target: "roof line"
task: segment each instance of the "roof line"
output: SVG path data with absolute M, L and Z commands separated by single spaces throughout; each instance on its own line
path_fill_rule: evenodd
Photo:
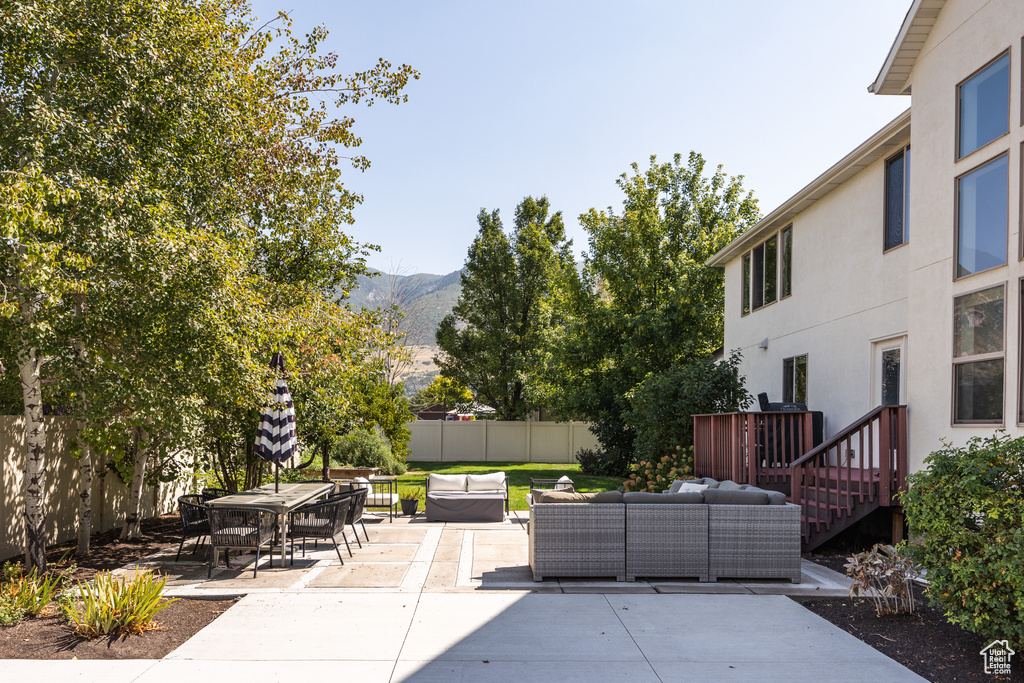
M 903 43 L 912 25 L 917 12 L 923 0 L 914 0 L 906 15 L 899 32 L 893 44 L 881 69 L 876 77 L 875 81 L 870 84 L 867 89 L 869 93 L 879 93 L 884 80 L 892 66 Z
M 805 210 L 807 206 L 797 209 L 802 203 L 818 201 L 811 196 L 830 184 L 836 184 L 839 177 L 891 140 L 909 128 L 911 117 L 911 108 L 901 114 L 769 214 L 748 230 L 736 238 L 706 262 L 707 266 L 720 267 L 733 258 L 748 244 L 754 241 L 771 227 L 790 222 L 798 214 Z

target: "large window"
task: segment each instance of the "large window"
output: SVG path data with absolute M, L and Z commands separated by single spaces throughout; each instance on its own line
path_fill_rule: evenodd
M 743 272 L 742 315 L 746 315 L 752 311 L 791 295 L 792 277 L 792 225 L 775 234 L 756 246 L 742 257 L 742 266 Z
M 906 243 L 908 239 L 909 193 L 910 150 L 909 146 L 886 161 L 885 222 L 884 250 L 888 250 Z
M 956 278 L 962 277 L 1007 264 L 1008 185 L 1008 155 L 1004 154 L 957 179 L 957 253 Z
M 957 157 L 962 158 L 1008 132 L 1009 124 L 1010 58 L 1008 51 L 960 85 L 958 89 L 958 142 Z
M 807 399 L 807 355 L 803 355 L 783 360 L 784 377 L 783 382 L 783 402 L 790 403 L 794 402 L 801 403 L 806 403 Z
M 955 424 L 997 424 L 1003 421 L 1004 311 L 1004 286 L 990 288 L 954 298 L 953 391 L 953 418 Z

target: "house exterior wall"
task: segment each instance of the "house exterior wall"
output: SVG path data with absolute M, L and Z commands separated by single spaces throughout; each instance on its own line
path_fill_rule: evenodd
M 735 258 L 725 266 L 726 312 L 725 349 L 741 349 L 743 356 L 741 371 L 751 394 L 767 392 L 771 401 L 783 400 L 783 359 L 807 354 L 807 402 L 810 409 L 824 411 L 826 438 L 873 408 L 871 380 L 872 340 L 900 336 L 907 331 L 907 247 L 898 248 L 882 255 L 883 228 L 884 160 L 879 160 L 861 172 L 793 219 L 792 295 L 741 317 L 742 257 Z M 767 337 L 768 349 L 757 347 Z
M 960 446 L 973 436 L 987 436 L 1003 426 L 1012 435 L 1024 434 L 1018 422 L 1020 388 L 1021 324 L 1020 280 L 1024 275 L 1020 254 L 1022 144 L 1024 133 L 1021 109 L 1024 5 L 1020 0 L 947 0 L 907 80 L 912 93 L 911 158 L 909 177 L 909 243 L 883 254 L 885 159 L 877 160 L 793 217 L 793 296 L 741 317 L 742 254 L 733 255 L 726 264 L 726 350 L 740 348 L 745 356 L 742 369 L 752 394 L 766 390 L 772 400 L 782 400 L 783 358 L 808 354 L 808 406 L 826 413 L 826 438 L 881 403 L 876 377 L 878 341 L 904 335 L 901 399 L 908 405 L 910 471 L 922 469 L 926 456 L 947 441 Z M 1004 284 L 1005 301 L 1003 425 L 953 425 L 953 297 Z M 1008 190 L 1007 265 L 955 280 L 956 178 L 1004 153 L 1008 154 Z M 1009 132 L 957 161 L 957 86 L 1008 49 L 1010 56 Z M 757 347 L 767 337 L 767 351 Z
M 1024 4 L 1016 0 L 950 0 L 945 4 L 911 73 L 913 127 L 912 131 L 910 285 L 908 376 L 908 411 L 911 446 L 911 470 L 922 468 L 924 457 L 946 440 L 960 446 L 973 436 L 991 435 L 996 426 L 952 426 L 953 297 L 997 284 L 1006 284 L 1005 314 L 1004 425 L 1011 434 L 1024 434 L 1017 426 L 1019 385 L 1020 321 L 1019 278 L 1024 275 L 1019 258 L 1021 140 L 1021 49 L 1024 32 Z M 1009 152 L 1009 174 L 1007 247 L 1008 265 L 954 281 L 955 201 L 955 178 L 1004 152 Z M 956 135 L 957 85 L 1006 50 L 1010 50 L 1010 94 L 1009 133 L 956 161 Z

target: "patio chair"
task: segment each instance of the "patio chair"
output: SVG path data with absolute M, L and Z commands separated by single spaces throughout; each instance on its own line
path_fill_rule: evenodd
M 362 527 L 367 540 L 369 541 L 368 533 L 363 520 L 363 515 L 365 508 L 365 503 L 368 492 L 366 488 L 361 488 L 333 494 L 328 500 L 339 499 L 351 499 L 351 503 L 349 507 L 345 524 L 351 526 L 359 547 L 362 547 L 360 539 L 355 525 L 357 521 Z M 349 552 L 351 557 L 351 550 L 349 546 Z
M 178 498 L 178 507 L 182 525 L 182 538 L 175 561 L 179 561 L 184 542 L 189 538 L 198 538 L 192 553 L 194 555 L 200 544 L 201 539 L 210 535 L 210 529 L 204 501 L 201 495 L 183 495 Z
M 249 507 L 209 507 L 207 511 L 209 521 L 211 550 L 209 563 L 208 578 L 212 577 L 212 569 L 216 560 L 218 548 L 224 548 L 226 566 L 230 568 L 228 549 L 255 549 L 254 578 L 256 577 L 261 547 L 273 543 L 278 515 L 273 510 Z
M 232 494 L 234 492 L 221 488 L 204 488 L 201 493 L 203 501 L 205 502 Z
M 351 549 L 344 534 L 344 530 L 352 498 L 336 497 L 327 501 L 303 506 L 297 509 L 289 514 L 289 537 L 293 543 L 296 538 L 303 538 L 303 557 L 305 557 L 305 538 L 313 538 L 316 542 L 320 539 L 328 539 L 332 541 L 340 562 L 344 564 L 336 538 L 337 534 L 341 532 L 351 557 Z M 291 562 L 294 563 L 294 545 Z

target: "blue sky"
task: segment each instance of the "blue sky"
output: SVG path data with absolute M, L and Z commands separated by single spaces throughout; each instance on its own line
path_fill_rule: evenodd
M 561 210 L 577 254 L 586 248 L 586 237 L 576 218 L 591 207 L 620 209 L 622 197 L 614 181 L 635 162 L 645 167 L 651 154 L 668 161 L 674 153 L 700 152 L 712 168 L 720 163 L 729 175 L 742 175 L 766 214 L 911 105 L 909 98 L 867 94 L 910 5 L 910 0 L 861 0 L 856 4 L 809 0 L 701 0 L 608 2 L 395 0 L 327 1 L 311 0 L 254 0 L 254 12 L 267 19 L 281 9 L 292 13 L 296 34 L 322 23 L 332 32 L 325 48 L 340 54 L 340 68 L 348 73 L 371 67 L 379 57 L 418 68 L 422 77 L 409 85 L 407 104 L 347 108 L 373 166 L 364 173 L 351 169 L 346 186 L 366 196 L 347 232 L 357 240 L 382 246 L 367 262 L 385 271 L 446 273 L 460 268 L 477 229 L 476 216 L 481 208 L 500 209 L 508 229 L 517 203 L 526 195 L 547 195 L 556 210 Z

